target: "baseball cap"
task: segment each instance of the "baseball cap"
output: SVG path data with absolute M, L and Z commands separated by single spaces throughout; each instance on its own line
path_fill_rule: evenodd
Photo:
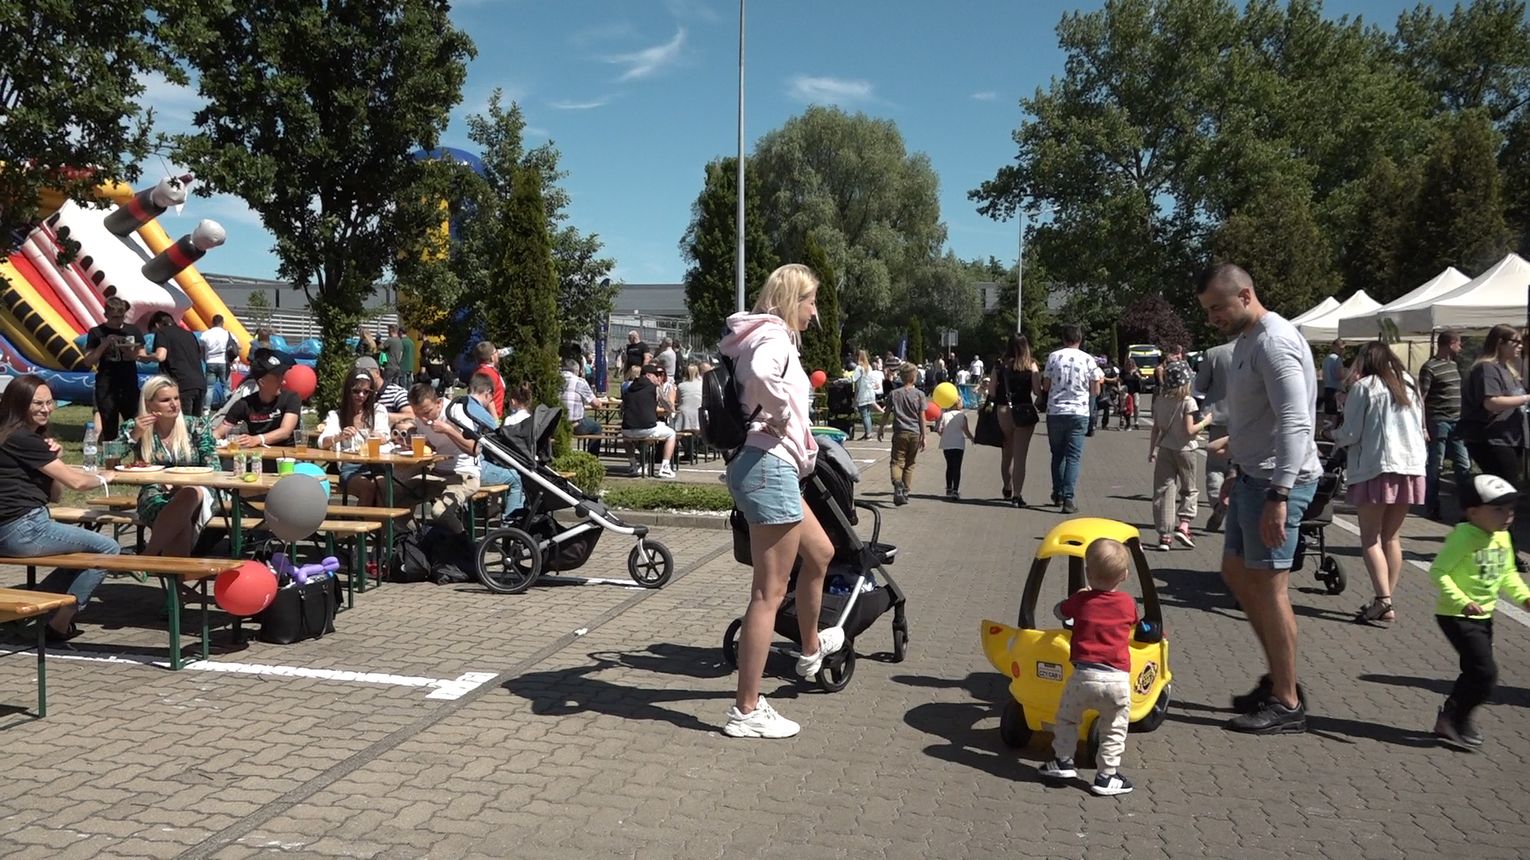
M 378 362 L 374 358 L 367 356 L 363 356 L 357 358 L 354 364 L 354 370 L 369 370 L 374 371 L 380 369 Z
M 1486 505 L 1501 506 L 1514 505 L 1517 501 L 1520 495 L 1511 483 L 1499 477 L 1486 474 L 1478 474 L 1461 489 L 1461 500 L 1464 507 L 1468 508 Z
M 655 363 L 644 364 L 642 368 L 642 373 L 646 374 L 650 373 L 657 374 L 663 374 L 664 371 L 663 367 Z
M 257 378 L 273 372 L 282 373 L 294 366 L 295 361 L 288 353 L 268 348 L 259 348 L 253 352 L 250 363 L 250 375 Z

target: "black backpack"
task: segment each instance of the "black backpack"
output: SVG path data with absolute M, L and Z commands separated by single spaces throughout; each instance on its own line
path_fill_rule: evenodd
M 747 436 L 747 428 L 761 410 L 758 405 L 746 419 L 735 380 L 733 360 L 724 354 L 718 365 L 704 374 L 702 381 L 702 397 L 698 412 L 702 438 L 707 444 L 727 454 L 742 446 Z

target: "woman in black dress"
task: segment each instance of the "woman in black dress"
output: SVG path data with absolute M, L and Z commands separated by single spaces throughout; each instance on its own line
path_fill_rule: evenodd
M 1001 462 L 1001 475 L 1004 499 L 1011 500 L 1018 507 L 1024 507 L 1023 491 L 1028 451 L 1039 418 L 1034 399 L 1039 390 L 1039 376 L 1027 337 L 1014 335 L 990 380 L 988 399 L 997 406 L 1000 427 L 1004 435 Z

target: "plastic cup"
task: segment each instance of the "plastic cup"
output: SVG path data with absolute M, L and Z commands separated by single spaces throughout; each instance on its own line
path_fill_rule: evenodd
M 365 446 L 365 453 L 368 458 L 376 458 L 380 457 L 382 440 L 379 436 L 370 436 L 366 439 Z
M 295 470 L 296 462 L 295 458 L 279 458 L 277 461 L 277 474 L 282 475 L 293 474 Z
M 422 457 L 425 455 L 426 441 L 422 436 L 416 435 L 411 437 L 411 448 L 413 456 L 418 457 Z

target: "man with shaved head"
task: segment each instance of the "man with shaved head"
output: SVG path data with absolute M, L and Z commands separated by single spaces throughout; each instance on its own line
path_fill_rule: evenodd
M 1266 655 L 1269 671 L 1252 692 L 1234 697 L 1233 706 L 1240 713 L 1226 725 L 1231 730 L 1263 734 L 1305 732 L 1306 706 L 1296 680 L 1297 627 L 1287 592 L 1300 523 L 1313 497 L 1321 470 L 1314 439 L 1317 395 L 1314 365 L 1306 341 L 1291 323 L 1261 305 L 1249 274 L 1236 265 L 1217 264 L 1197 277 L 1196 294 L 1211 324 L 1227 338 L 1235 338 L 1227 393 L 1228 450 L 1236 476 L 1228 495 L 1222 575 L 1243 608 Z

